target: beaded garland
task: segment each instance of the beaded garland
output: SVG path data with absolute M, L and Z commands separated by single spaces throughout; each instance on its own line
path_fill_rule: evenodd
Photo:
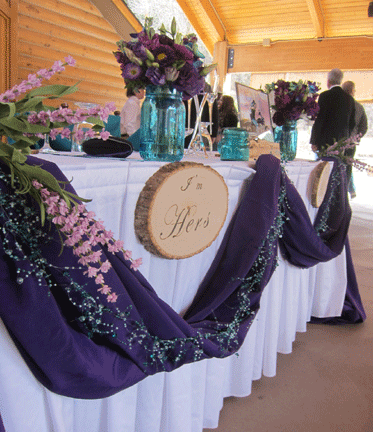
M 252 321 L 256 313 L 250 306 L 250 293 L 258 290 L 269 264 L 277 253 L 277 242 L 281 234 L 285 216 L 284 204 L 286 197 L 286 188 L 282 186 L 279 193 L 277 215 L 260 249 L 259 254 L 246 278 L 240 280 L 240 287 L 236 290 L 237 308 L 233 318 L 229 323 L 216 323 L 214 332 L 196 330 L 196 336 L 183 338 L 163 339 L 150 333 L 143 322 L 133 318 L 131 305 L 124 310 L 103 304 L 99 296 L 95 297 L 86 291 L 84 284 L 77 283 L 71 275 L 71 269 L 83 269 L 79 266 L 72 268 L 58 268 L 50 263 L 40 254 L 40 245 L 56 241 L 45 228 L 41 227 L 39 211 L 32 203 L 29 196 L 12 193 L 10 175 L 0 172 L 0 178 L 6 185 L 9 193 L 2 191 L 0 197 L 1 238 L 6 253 L 17 267 L 17 284 L 21 286 L 24 280 L 29 277 L 36 277 L 39 287 L 47 287 L 50 295 L 57 288 L 62 288 L 71 303 L 78 311 L 76 323 L 88 337 L 111 337 L 129 348 L 142 346 L 144 353 L 144 368 L 156 366 L 163 370 L 165 361 L 171 359 L 174 364 L 199 360 L 205 357 L 203 347 L 205 341 L 216 342 L 220 349 L 220 358 L 229 355 L 239 347 L 238 332 L 240 324 L 246 320 Z M 67 282 L 59 285 L 51 274 L 52 268 L 60 273 Z M 120 326 L 126 330 L 126 338 L 119 340 L 117 334 Z M 115 324 L 107 320 L 108 315 L 115 319 Z
M 12 180 L 11 175 L 0 171 L 0 181 L 5 187 L 0 188 L 0 236 L 5 252 L 16 267 L 16 275 L 15 281 L 20 287 L 27 277 L 35 277 L 40 288 L 46 288 L 47 295 L 65 295 L 75 312 L 72 326 L 76 326 L 91 339 L 102 338 L 113 340 L 129 349 L 141 350 L 144 370 L 149 374 L 155 371 L 167 370 L 167 362 L 171 361 L 174 366 L 180 366 L 185 363 L 194 362 L 208 357 L 204 349 L 207 342 L 213 342 L 219 349 L 218 357 L 222 358 L 230 355 L 238 349 L 240 344 L 238 335 L 241 323 L 245 322 L 249 327 L 257 312 L 251 305 L 250 294 L 260 291 L 264 287 L 277 264 L 277 244 L 283 233 L 283 226 L 289 219 L 286 214 L 290 208 L 287 198 L 285 164 L 281 164 L 281 172 L 282 180 L 277 201 L 277 210 L 271 226 L 262 242 L 257 256 L 247 276 L 239 280 L 239 286 L 235 292 L 235 300 L 231 300 L 235 311 L 230 322 L 220 323 L 216 317 L 210 325 L 211 331 L 196 328 L 193 336 L 164 339 L 151 333 L 143 321 L 134 315 L 133 305 L 121 308 L 105 304 L 100 295 L 92 295 L 87 290 L 87 283 L 75 280 L 78 273 L 83 274 L 83 266 L 59 267 L 49 262 L 41 253 L 41 246 L 55 242 L 52 230 L 42 226 L 39 209 L 30 194 L 20 194 L 15 192 L 19 186 L 16 178 Z M 337 203 L 336 190 L 341 181 L 341 169 L 334 169 L 330 185 L 331 190 L 323 207 L 316 230 L 318 235 L 327 230 L 327 223 L 331 208 Z
M 331 209 L 336 203 L 337 199 L 337 189 L 340 184 L 342 180 L 341 175 L 342 177 L 341 170 L 345 173 L 346 169 L 345 164 L 339 163 L 339 169 L 336 169 L 332 171 L 330 183 L 330 194 L 326 198 L 325 206 L 318 223 L 315 227 L 315 230 L 318 236 L 319 236 L 328 229 L 327 221 L 328 221 Z M 336 160 L 335 163 L 338 163 Z

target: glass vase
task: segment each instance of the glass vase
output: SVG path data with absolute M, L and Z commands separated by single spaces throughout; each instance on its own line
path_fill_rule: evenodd
M 287 120 L 284 125 L 280 127 L 276 127 L 274 133 L 274 141 L 280 143 L 280 149 L 281 159 L 287 161 L 291 161 L 295 159 L 297 151 L 297 135 L 298 137 L 297 128 L 297 120 Z
M 185 120 L 185 108 L 182 99 L 182 93 L 167 86 L 157 86 L 149 85 L 146 89 L 146 96 L 141 109 L 140 142 L 140 155 L 144 160 L 153 161 L 164 161 L 171 162 L 180 161 L 184 154 Z

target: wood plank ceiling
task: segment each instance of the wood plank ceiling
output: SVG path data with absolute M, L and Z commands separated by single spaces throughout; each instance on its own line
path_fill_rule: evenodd
M 300 40 L 318 38 L 330 38 L 352 36 L 373 36 L 373 18 L 368 18 L 368 0 L 266 0 L 178 0 L 178 2 L 197 31 L 204 40 L 210 50 L 217 41 L 227 40 L 229 45 L 241 45 L 251 43 L 257 43 L 269 38 L 273 41 L 286 40 Z
M 268 48 L 287 42 L 295 42 L 287 47 L 287 56 L 298 56 L 303 62 L 302 53 L 303 47 L 311 50 L 314 64 L 314 70 L 320 70 L 320 64 L 327 70 L 331 64 L 347 69 L 372 69 L 373 49 L 373 18 L 368 18 L 368 10 L 369 0 L 227 0 L 177 0 L 181 7 L 208 48 L 213 53 L 215 43 L 225 41 L 228 47 L 232 47 L 239 53 L 245 53 L 245 57 L 254 53 L 250 48 L 259 47 L 262 57 L 256 57 L 257 62 L 267 58 L 267 63 L 271 63 L 269 58 L 276 54 L 274 49 L 269 56 Z M 263 66 L 259 72 L 281 70 L 275 65 Z M 364 53 L 355 53 L 355 61 L 350 55 L 352 50 L 358 51 L 365 39 Z M 319 59 L 317 59 L 318 46 L 317 41 L 324 42 Z M 231 72 L 242 72 L 242 66 L 238 63 Z M 342 50 L 341 46 L 346 48 L 348 55 Z M 294 64 L 294 70 L 302 66 Z M 275 57 L 272 63 L 277 62 Z

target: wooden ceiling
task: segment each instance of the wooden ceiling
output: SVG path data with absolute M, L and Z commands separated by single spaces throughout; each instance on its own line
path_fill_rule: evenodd
M 224 43 L 226 48 L 232 48 L 235 52 L 235 62 L 230 72 L 279 72 L 285 70 L 329 70 L 334 67 L 351 70 L 373 70 L 373 18 L 368 17 L 369 0 L 177 0 L 186 15 L 209 50 L 213 53 L 219 43 Z M 281 61 L 281 57 L 286 57 L 286 63 Z M 223 58 L 218 57 L 219 63 Z
M 368 11 L 369 0 L 229 0 L 177 0 L 190 21 L 211 52 L 216 42 L 226 40 L 229 45 L 243 45 L 253 43 L 261 43 L 268 38 L 272 41 L 289 40 L 302 40 L 318 38 L 330 38 L 358 36 L 373 37 L 373 18 L 368 18 Z
M 323 75 L 333 68 L 341 68 L 345 73 L 346 79 L 353 79 L 364 92 L 359 95 L 359 99 L 373 101 L 373 70 L 373 17 L 368 18 L 368 8 L 370 0 L 177 0 L 182 9 L 218 65 L 218 73 L 223 83 L 227 73 L 249 73 L 262 83 L 267 81 L 266 75 L 277 76 L 292 73 L 302 78 Z M 96 3 L 100 1 L 113 3 L 137 32 L 141 29 L 141 25 L 125 5 L 124 0 L 89 0 Z M 229 52 L 233 60 L 229 66 L 228 59 Z M 111 13 L 107 20 L 111 21 Z M 362 74 L 360 78 L 355 74 Z

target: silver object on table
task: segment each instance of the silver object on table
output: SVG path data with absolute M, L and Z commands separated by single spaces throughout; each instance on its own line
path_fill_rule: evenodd
M 194 96 L 194 101 L 196 105 L 196 109 L 197 113 L 195 126 L 193 132 L 192 137 L 187 150 L 187 153 L 197 153 L 203 150 L 204 148 L 203 140 L 201 132 L 201 122 L 202 112 L 207 99 L 208 93 L 205 93 L 201 102 L 199 105 L 198 95 Z

